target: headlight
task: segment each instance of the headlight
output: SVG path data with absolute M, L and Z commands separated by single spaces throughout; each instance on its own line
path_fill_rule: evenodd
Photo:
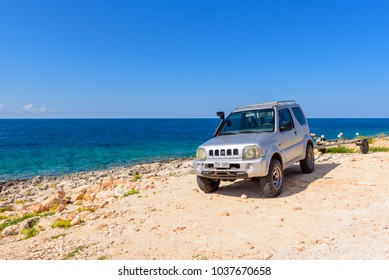
M 254 146 L 250 146 L 244 147 L 243 152 L 243 159 L 255 159 L 259 157 L 259 148 L 257 146 L 253 145 Z
M 205 160 L 206 158 L 206 152 L 204 148 L 198 148 L 196 152 L 196 158 L 199 160 Z

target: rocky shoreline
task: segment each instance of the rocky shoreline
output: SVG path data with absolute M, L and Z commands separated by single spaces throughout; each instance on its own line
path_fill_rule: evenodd
M 136 194 L 142 191 L 154 188 L 156 183 L 166 183 L 172 177 L 191 173 L 191 159 L 185 158 L 149 163 L 98 171 L 69 174 L 58 177 L 39 176 L 29 179 L 0 182 L 0 238 L 11 236 L 21 238 L 26 231 L 34 229 L 36 233 L 47 229 L 56 222 L 63 221 L 73 226 L 91 220 L 99 218 L 98 210 L 130 194 Z M 13 221 L 21 221 L 17 223 Z
M 92 175 L 111 174 L 116 174 L 128 171 L 130 175 L 143 173 L 148 172 L 157 172 L 161 171 L 165 164 L 169 164 L 171 163 L 178 164 L 183 161 L 189 160 L 193 160 L 193 157 L 189 157 L 187 158 L 176 158 L 164 160 L 160 160 L 142 163 L 135 164 L 122 167 L 109 168 L 93 171 L 88 171 L 78 172 L 66 174 L 59 176 L 40 176 L 40 175 L 25 179 L 20 179 L 0 180 L 0 193 L 8 187 L 19 186 L 24 184 L 22 183 L 33 184 L 39 181 L 52 181 L 71 180 L 79 177 L 83 179 Z

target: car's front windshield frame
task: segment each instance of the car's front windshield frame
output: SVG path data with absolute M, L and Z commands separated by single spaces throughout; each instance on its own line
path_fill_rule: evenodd
M 224 121 L 219 134 L 220 136 L 225 135 L 229 135 L 251 133 L 267 133 L 274 132 L 275 126 L 275 110 L 272 108 L 267 108 L 265 109 L 261 109 L 241 111 L 231 113 Z

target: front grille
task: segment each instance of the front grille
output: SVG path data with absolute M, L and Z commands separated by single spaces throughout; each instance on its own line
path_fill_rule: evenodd
M 210 149 L 208 153 L 209 157 L 228 157 L 235 156 L 233 157 L 239 156 L 239 150 L 235 148 L 236 149 Z

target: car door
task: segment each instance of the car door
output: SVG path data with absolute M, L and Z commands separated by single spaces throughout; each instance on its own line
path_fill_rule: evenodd
M 282 154 L 284 161 L 284 165 L 288 165 L 299 158 L 301 154 L 301 141 L 299 138 L 298 132 L 293 119 L 291 113 L 288 108 L 278 110 L 278 127 L 281 135 L 280 150 Z M 291 122 L 292 126 L 291 129 L 281 131 L 282 124 L 287 121 Z
M 298 140 L 300 144 L 300 154 L 303 158 L 305 156 L 306 148 L 306 141 L 304 141 L 306 135 L 310 136 L 310 133 L 306 118 L 305 117 L 300 107 L 292 107 L 291 110 L 293 117 L 294 118 L 296 127 Z

